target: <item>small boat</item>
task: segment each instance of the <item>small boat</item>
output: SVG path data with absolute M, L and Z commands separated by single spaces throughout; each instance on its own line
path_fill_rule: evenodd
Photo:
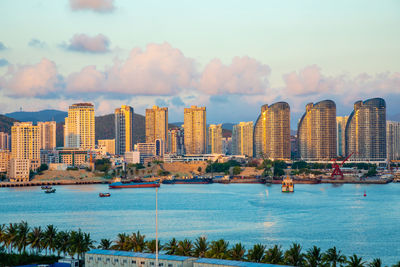
M 109 193 L 99 193 L 99 197 L 109 197 L 112 195 Z
M 55 193 L 56 191 L 56 189 L 54 188 L 52 189 L 47 189 L 46 188 L 45 193 Z
M 46 186 L 41 186 L 42 191 L 43 190 L 52 189 L 52 186 L 44 185 Z
M 365 189 L 364 192 L 363 196 L 366 197 L 367 195 Z
M 115 182 L 110 184 L 109 187 L 110 189 L 125 188 L 145 188 L 160 187 L 160 183 L 158 181 L 152 182 L 135 182 L 129 181 L 131 182 Z
M 283 178 L 282 185 L 282 192 L 286 193 L 290 193 L 294 192 L 294 186 L 293 181 L 288 175 L 284 180 Z

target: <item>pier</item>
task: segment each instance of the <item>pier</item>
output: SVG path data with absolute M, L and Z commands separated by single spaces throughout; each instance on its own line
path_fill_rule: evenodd
M 39 181 L 19 182 L 0 182 L 0 186 L 1 188 L 8 187 L 18 187 L 39 186 L 44 186 L 48 185 L 52 186 L 59 185 L 73 185 L 94 184 L 108 184 L 108 182 L 106 181 L 91 180 L 87 180 L 85 181 Z

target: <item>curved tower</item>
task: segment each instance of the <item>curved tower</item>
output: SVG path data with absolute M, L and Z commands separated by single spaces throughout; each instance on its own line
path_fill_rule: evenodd
M 353 112 L 351 113 L 347 122 L 345 133 L 346 149 L 346 156 L 353 152 L 355 154 L 349 159 L 361 161 L 366 160 L 382 161 L 386 160 L 386 104 L 384 99 L 380 98 L 373 98 L 365 101 L 364 102 L 360 101 L 355 102 Z
M 306 105 L 306 111 L 303 115 L 298 124 L 298 149 L 301 159 L 306 160 L 330 160 L 336 156 L 336 104 L 331 100 L 325 100 L 314 104 L 310 103 Z

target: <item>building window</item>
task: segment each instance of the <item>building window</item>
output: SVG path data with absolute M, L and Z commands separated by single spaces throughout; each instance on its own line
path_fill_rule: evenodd
M 97 259 L 98 261 L 102 261 L 100 260 L 103 258 L 99 257 Z
M 159 263 L 159 266 L 163 266 L 163 263 Z
M 119 262 L 119 260 L 118 259 L 114 259 L 114 262 Z
M 168 264 L 168 267 L 173 267 L 173 264 Z
M 145 263 L 146 262 L 142 261 L 141 264 L 144 265 Z
M 127 260 L 125 259 L 124 258 L 123 263 L 127 263 Z
M 106 262 L 110 262 L 110 258 L 108 258 L 107 257 Z
M 134 260 L 132 260 L 132 264 L 136 264 L 136 261 Z
M 154 262 L 150 262 L 150 265 L 153 266 L 154 266 Z

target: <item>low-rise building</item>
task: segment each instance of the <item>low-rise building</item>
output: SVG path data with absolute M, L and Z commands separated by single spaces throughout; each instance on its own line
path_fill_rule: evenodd
M 115 139 L 105 139 L 101 140 L 98 140 L 98 148 L 100 151 L 102 155 L 111 154 L 109 155 L 114 155 L 115 153 Z
M 125 152 L 124 159 L 127 164 L 135 164 L 140 163 L 140 152 L 138 151 L 128 151 L 130 152 Z
M 12 158 L 9 162 L 8 177 L 11 183 L 12 182 L 22 182 L 29 181 L 30 166 L 31 160 L 27 159 L 23 159 Z
M 9 163 L 11 154 L 10 151 L 6 150 L 0 150 L 0 172 L 7 172 L 8 166 L 9 168 Z

